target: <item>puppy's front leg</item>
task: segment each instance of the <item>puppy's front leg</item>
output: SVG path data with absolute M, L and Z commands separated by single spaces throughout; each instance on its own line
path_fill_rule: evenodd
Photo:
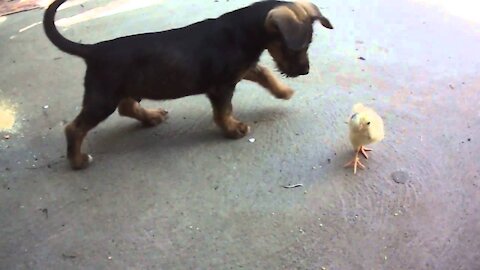
M 255 82 L 259 84 L 268 90 L 276 97 L 282 99 L 289 100 L 294 93 L 294 91 L 275 77 L 273 73 L 267 68 L 260 65 L 258 65 L 248 71 L 243 79 Z
M 217 125 L 222 129 L 226 137 L 234 139 L 238 139 L 243 137 L 250 131 L 250 127 L 234 118 L 232 114 L 232 110 L 233 110 L 231 101 L 233 96 L 234 88 L 235 86 L 224 89 L 219 89 L 214 92 L 216 93 L 209 93 L 208 96 L 211 102 L 213 109 L 214 120 Z

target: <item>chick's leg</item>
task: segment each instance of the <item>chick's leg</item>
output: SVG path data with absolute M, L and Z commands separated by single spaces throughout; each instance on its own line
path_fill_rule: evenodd
M 354 174 L 356 174 L 357 168 L 357 166 L 361 168 L 361 169 L 365 169 L 365 166 L 360 162 L 360 158 L 358 157 L 360 152 L 361 152 L 362 147 L 359 147 L 356 152 L 355 155 L 354 159 L 344 165 L 344 167 L 353 167 L 354 169 Z
M 365 146 L 361 146 L 360 149 L 360 151 L 365 158 L 368 159 L 368 156 L 366 152 L 371 151 L 372 151 L 372 149 L 364 147 Z

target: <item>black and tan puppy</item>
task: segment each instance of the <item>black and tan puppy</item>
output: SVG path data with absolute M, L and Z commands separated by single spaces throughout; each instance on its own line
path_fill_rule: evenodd
M 71 165 L 75 169 L 85 168 L 93 158 L 81 152 L 82 143 L 88 132 L 114 112 L 117 107 L 120 115 L 134 118 L 149 126 L 157 125 L 165 120 L 167 112 L 162 109 L 143 109 L 139 103 L 142 99 L 165 100 L 200 94 L 206 94 L 211 101 L 214 121 L 229 138 L 241 138 L 249 132 L 249 126 L 235 119 L 232 112 L 232 97 L 237 83 L 242 80 L 255 81 L 268 90 L 277 98 L 288 99 L 292 96 L 293 91 L 274 77 L 268 69 L 257 64 L 263 51 L 267 49 L 275 61 L 279 70 L 287 76 L 292 77 L 308 74 L 309 66 L 307 51 L 312 39 L 312 25 L 317 19 L 324 27 L 332 29 L 330 22 L 322 15 L 316 6 L 308 2 L 263 1 L 223 15 L 216 19 L 205 20 L 185 27 L 161 32 L 141 34 L 119 38 L 90 45 L 79 44 L 66 39 L 56 29 L 54 19 L 57 8 L 67 0 L 57 0 L 46 10 L 43 23 L 46 34 L 52 43 L 65 52 L 83 58 L 87 65 L 84 85 L 85 89 L 82 111 L 65 129 L 67 141 L 67 155 Z

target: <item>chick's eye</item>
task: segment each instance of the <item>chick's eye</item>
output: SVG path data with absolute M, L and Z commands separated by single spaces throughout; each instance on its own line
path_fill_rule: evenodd
M 367 122 L 367 125 L 370 125 L 371 122 Z

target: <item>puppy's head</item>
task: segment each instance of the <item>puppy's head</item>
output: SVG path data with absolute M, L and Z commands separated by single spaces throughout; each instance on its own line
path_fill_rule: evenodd
M 317 6 L 311 3 L 304 1 L 299 1 L 279 6 L 271 10 L 268 14 L 265 23 L 266 30 L 274 37 L 267 46 L 267 49 L 275 61 L 280 72 L 289 77 L 296 77 L 301 75 L 305 75 L 309 73 L 309 61 L 307 53 L 308 48 L 312 40 L 313 29 L 312 24 L 318 20 L 325 28 L 333 29 L 328 19 L 322 15 Z

